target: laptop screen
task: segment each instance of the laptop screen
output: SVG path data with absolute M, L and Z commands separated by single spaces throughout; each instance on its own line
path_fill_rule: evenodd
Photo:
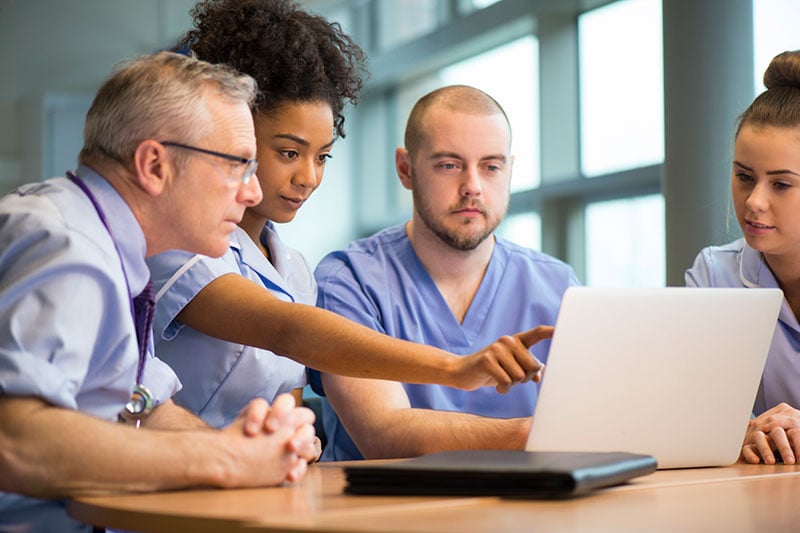
M 527 444 L 528 451 L 620 451 L 653 455 L 661 468 L 730 465 L 737 460 L 781 306 L 782 292 L 777 289 L 677 288 L 627 289 L 572 287 L 564 294 Z

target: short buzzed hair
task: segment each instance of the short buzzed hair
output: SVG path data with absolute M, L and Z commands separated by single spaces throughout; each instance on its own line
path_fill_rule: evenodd
M 510 129 L 510 123 L 504 110 L 496 100 L 481 90 L 467 85 L 452 85 L 437 89 L 420 98 L 411 110 L 406 126 L 404 142 L 409 155 L 413 161 L 423 140 L 424 130 L 424 120 L 428 111 L 435 107 L 443 108 L 468 114 L 481 115 L 502 114 Z

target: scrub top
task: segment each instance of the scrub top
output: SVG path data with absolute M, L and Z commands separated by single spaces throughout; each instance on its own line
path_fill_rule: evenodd
M 315 273 L 319 287 L 318 305 L 388 335 L 441 348 L 456 354 L 467 355 L 485 347 L 504 335 L 511 335 L 537 326 L 554 325 L 564 290 L 579 283 L 571 267 L 557 259 L 498 238 L 490 261 L 480 286 L 463 321 L 459 323 L 411 246 L 403 224 L 352 243 L 346 250 L 334 252 L 323 258 Z M 508 394 L 500 394 L 489 386 L 470 392 L 439 385 L 404 384 L 412 407 L 465 412 L 483 416 L 506 418 L 531 416 L 537 399 L 538 383 L 528 383 L 513 387 Z M 363 458 L 326 400 L 323 405 L 323 421 L 328 442 L 322 460 L 346 460 Z M 536 343 L 531 350 L 539 360 L 546 363 L 550 340 Z M 310 374 L 312 385 L 317 393 L 324 394 L 319 373 L 312 370 Z M 366 365 L 370 354 L 364 354 Z

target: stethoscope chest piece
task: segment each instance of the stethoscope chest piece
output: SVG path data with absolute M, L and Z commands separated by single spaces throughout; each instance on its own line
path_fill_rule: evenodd
M 137 384 L 134 389 L 130 400 L 125 404 L 124 409 L 120 412 L 119 416 L 122 421 L 139 426 L 142 419 L 146 418 L 152 412 L 154 405 L 153 395 L 143 384 Z

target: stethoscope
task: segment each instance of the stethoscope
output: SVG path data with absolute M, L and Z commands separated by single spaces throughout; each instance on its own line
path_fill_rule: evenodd
M 80 188 L 89 199 L 112 240 L 116 251 L 119 256 L 130 302 L 130 309 L 132 318 L 137 328 L 137 337 L 139 352 L 136 380 L 136 384 L 132 393 L 131 398 L 120 412 L 118 416 L 119 421 L 126 422 L 139 427 L 142 420 L 152 412 L 154 405 L 154 399 L 152 393 L 142 383 L 146 360 L 150 329 L 147 325 L 141 328 L 136 318 L 133 298 L 123 258 L 105 215 L 96 198 L 91 192 L 83 180 L 71 171 L 67 173 L 67 178 Z

